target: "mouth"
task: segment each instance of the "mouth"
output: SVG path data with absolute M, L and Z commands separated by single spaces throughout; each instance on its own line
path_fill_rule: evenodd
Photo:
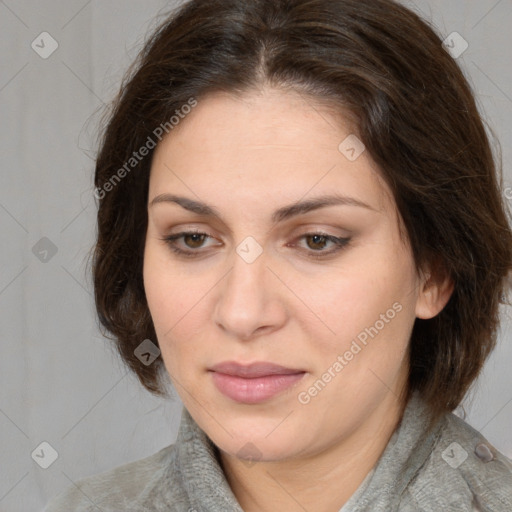
M 281 393 L 302 379 L 306 375 L 306 370 L 289 368 L 267 362 L 258 362 L 247 365 L 243 365 L 235 362 L 224 362 L 209 368 L 214 384 L 223 395 L 238 403 L 251 404 L 261 403 Z

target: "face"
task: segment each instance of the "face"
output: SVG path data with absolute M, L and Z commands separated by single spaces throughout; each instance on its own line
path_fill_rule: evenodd
M 238 98 L 220 93 L 206 97 L 157 147 L 153 156 L 148 201 L 148 225 L 144 259 L 144 287 L 166 369 L 187 410 L 203 430 L 223 452 L 243 458 L 253 450 L 261 460 L 270 461 L 314 454 L 347 438 L 386 402 L 395 401 L 406 382 L 408 367 L 407 346 L 416 316 L 426 316 L 420 297 L 420 283 L 409 246 L 400 239 L 395 202 L 366 151 L 361 152 L 348 124 L 296 93 L 267 89 Z

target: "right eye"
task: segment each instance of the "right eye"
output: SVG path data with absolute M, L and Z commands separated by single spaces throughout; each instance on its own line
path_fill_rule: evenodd
M 214 238 L 206 233 L 195 231 L 191 231 L 187 232 L 183 232 L 162 238 L 162 240 L 166 242 L 173 252 L 188 257 L 195 257 L 201 254 L 199 251 L 193 249 L 200 249 L 207 238 Z M 183 239 L 183 241 L 189 249 L 180 248 L 176 242 L 181 239 Z

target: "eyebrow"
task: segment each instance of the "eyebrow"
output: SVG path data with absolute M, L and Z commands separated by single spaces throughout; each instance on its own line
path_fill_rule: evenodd
M 333 206 L 353 206 L 368 209 L 377 212 L 379 211 L 356 198 L 335 194 L 321 196 L 284 206 L 274 211 L 271 218 L 273 223 L 281 222 L 295 216 L 303 214 L 322 208 Z M 149 208 L 160 203 L 174 203 L 189 211 L 205 217 L 214 217 L 222 221 L 222 216 L 216 208 L 205 203 L 188 198 L 171 194 L 162 194 L 155 197 L 149 204 Z

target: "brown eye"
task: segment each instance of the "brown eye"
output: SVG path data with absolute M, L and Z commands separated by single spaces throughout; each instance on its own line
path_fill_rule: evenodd
M 335 236 L 322 233 L 305 233 L 299 238 L 305 240 L 307 256 L 317 259 L 332 256 L 349 245 L 351 238 L 347 238 L 335 237 Z M 323 250 L 326 248 L 327 244 L 331 244 L 331 248 L 327 250 Z
M 312 234 L 314 235 L 306 235 L 305 237 L 306 241 L 307 239 L 308 247 L 315 250 L 319 250 L 324 249 L 327 242 L 329 241 L 327 237 L 322 235 L 316 234 Z M 312 244 L 309 243 L 309 241 L 312 241 Z
M 207 236 L 207 235 L 204 234 L 192 233 L 191 234 L 187 234 L 183 235 L 183 240 L 187 247 L 189 247 L 195 249 L 200 248 L 202 244 Z M 189 240 L 192 243 L 188 243 Z
M 211 238 L 213 241 L 213 237 L 205 233 L 198 232 L 192 231 L 194 232 L 183 232 L 163 238 L 162 240 L 168 245 L 173 252 L 179 255 L 193 258 L 201 255 L 205 251 L 200 251 L 205 241 Z M 181 245 L 177 243 L 181 241 Z M 180 249 L 179 245 L 183 246 Z

